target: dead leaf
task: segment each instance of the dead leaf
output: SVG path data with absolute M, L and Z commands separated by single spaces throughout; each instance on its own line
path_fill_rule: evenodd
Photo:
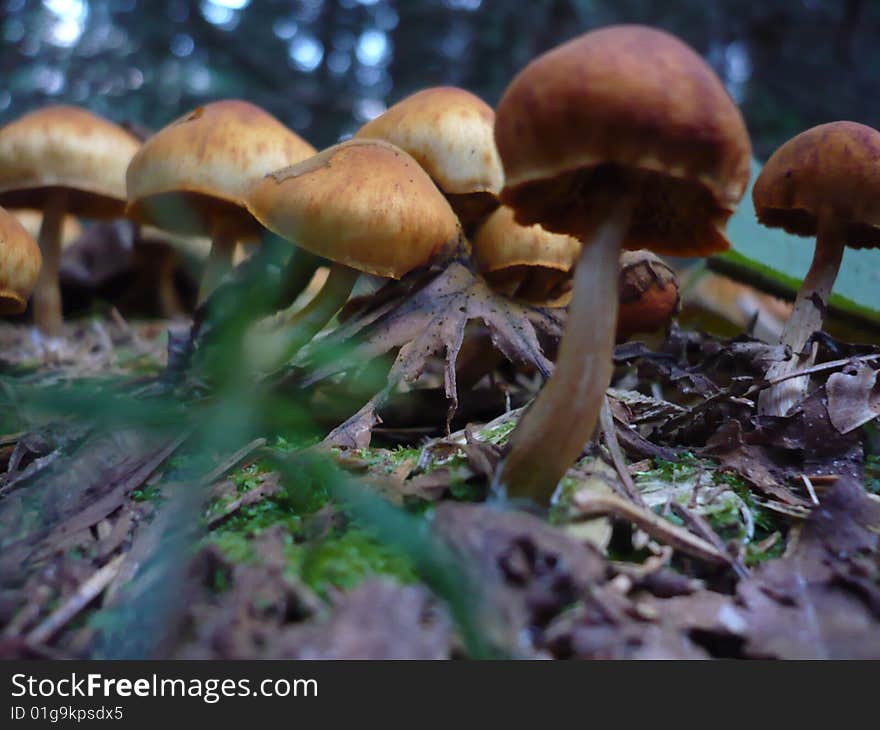
M 416 292 L 405 291 L 399 298 L 389 300 L 386 293 L 380 293 L 380 305 L 352 316 L 336 331 L 304 352 L 301 364 L 306 372 L 301 383 L 304 387 L 312 385 L 338 373 L 355 368 L 395 349 L 399 350 L 387 379 L 387 386 L 345 423 L 331 432 L 326 443 L 339 446 L 365 445 L 377 418 L 376 410 L 401 383 L 413 383 L 420 377 L 432 356 L 442 355 L 444 359 L 444 387 L 449 404 L 447 426 L 457 408 L 456 361 L 468 322 L 481 319 L 488 327 L 494 346 L 511 361 L 531 365 L 548 378 L 553 366 L 544 354 L 538 338 L 539 331 L 551 336 L 559 336 L 560 320 L 552 314 L 515 301 L 495 292 L 466 266 L 454 260 L 439 274 Z M 347 356 L 322 363 L 322 354 L 345 343 L 355 343 Z
M 736 472 L 753 486 L 770 497 L 790 505 L 807 506 L 807 502 L 793 494 L 782 482 L 776 473 L 777 467 L 760 446 L 749 444 L 745 442 L 741 425 L 738 421 L 730 421 L 709 439 L 702 453 L 714 457 L 724 466 Z
M 880 413 L 880 395 L 875 391 L 878 371 L 864 364 L 860 364 L 853 373 L 840 372 L 831 374 L 826 383 L 828 402 L 827 407 L 830 420 L 839 433 L 846 434 L 875 419 Z
M 584 594 L 590 585 L 604 579 L 605 564 L 598 551 L 573 539 L 536 517 L 520 512 L 484 506 L 445 502 L 436 507 L 433 523 L 434 532 L 450 547 L 469 577 L 477 598 L 476 612 L 480 618 L 479 624 L 493 645 L 504 648 L 513 656 L 534 656 L 536 648 L 542 641 L 541 632 L 557 614 Z

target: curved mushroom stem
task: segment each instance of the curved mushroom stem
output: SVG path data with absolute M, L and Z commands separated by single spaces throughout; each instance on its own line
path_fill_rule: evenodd
M 621 246 L 630 225 L 633 203 L 632 197 L 623 194 L 609 206 L 607 218 L 596 228 L 581 235 L 583 246 L 574 276 L 572 300 L 554 372 L 519 423 L 510 438 L 511 451 L 500 468 L 499 483 L 511 497 L 532 499 L 542 504 L 548 504 L 559 481 L 578 457 L 595 429 L 612 371 L 612 361 L 618 305 L 618 271 Z
M 33 296 L 35 322 L 40 332 L 50 337 L 56 337 L 61 334 L 63 322 L 62 302 L 59 281 L 59 273 L 61 254 L 61 232 L 65 212 L 66 196 L 62 190 L 56 190 L 50 196 L 43 210 L 43 217 L 38 238 L 38 242 L 43 262 Z
M 212 234 L 212 245 L 199 290 L 198 303 L 202 304 L 218 285 L 221 280 L 233 267 L 233 258 L 238 236 L 233 224 L 227 220 L 221 219 L 216 222 Z
M 800 354 L 812 334 L 822 328 L 826 308 L 841 262 L 845 246 L 844 232 L 839 222 L 829 215 L 820 216 L 814 257 L 810 269 L 798 292 L 792 313 L 782 332 L 781 343 L 789 347 L 793 353 L 790 359 L 775 363 L 767 370 L 766 377 L 770 381 L 810 367 L 815 359 L 815 345 L 805 357 Z M 784 416 L 806 396 L 809 384 L 809 375 L 786 380 L 771 386 L 759 395 L 758 412 L 763 415 Z
M 273 365 L 280 367 L 288 361 L 325 326 L 347 301 L 360 273 L 359 271 L 339 263 L 333 263 L 328 276 L 323 286 L 304 308 L 288 319 L 283 326 L 284 332 L 280 351 Z

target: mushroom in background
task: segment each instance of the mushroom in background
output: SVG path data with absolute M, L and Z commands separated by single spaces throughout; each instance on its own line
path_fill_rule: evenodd
M 146 140 L 129 165 L 126 177 L 128 196 L 128 214 L 140 223 L 148 223 L 174 233 L 211 237 L 212 248 L 198 299 L 202 302 L 231 268 L 236 243 L 258 239 L 261 228 L 245 205 L 248 187 L 269 172 L 294 164 L 315 154 L 313 147 L 267 112 L 245 101 L 223 100 L 199 107 L 168 125 Z
M 472 93 L 456 87 L 435 87 L 420 91 L 402 100 L 365 125 L 357 132 L 356 137 L 383 139 L 406 151 L 419 163 L 446 196 L 462 223 L 464 231 L 469 234 L 476 225 L 498 206 L 498 195 L 503 183 L 503 173 L 493 137 L 494 110 Z
M 138 140 L 121 127 L 80 108 L 68 106 L 50 106 L 28 113 L 0 129 L 0 205 L 13 208 L 28 208 L 42 210 L 43 218 L 38 240 L 43 259 L 43 267 L 34 292 L 34 317 L 39 330 L 50 337 L 60 335 L 63 319 L 58 275 L 61 253 L 62 224 L 66 215 L 98 219 L 118 218 L 125 213 L 125 169 L 140 145 Z
M 754 186 L 752 196 L 758 220 L 767 227 L 777 227 L 795 235 L 816 237 L 815 253 L 810 269 L 798 292 L 792 313 L 779 340 L 793 352 L 790 359 L 772 364 L 766 375 L 768 381 L 794 373 L 811 366 L 815 357 L 815 348 L 803 354 L 804 347 L 814 331 L 821 330 L 830 295 L 846 248 L 880 247 L 880 132 L 870 127 L 853 122 L 839 121 L 811 128 L 783 144 L 768 160 Z M 759 395 L 759 413 L 782 417 L 803 400 L 809 385 L 809 376 L 788 379 L 771 386 Z
M 679 321 L 691 329 L 698 329 L 725 337 L 731 337 L 744 331 L 769 344 L 778 342 L 785 322 L 791 314 L 791 304 L 750 286 L 713 272 L 702 271 L 693 274 L 683 273 L 682 298 Z
M 0 315 L 18 314 L 24 311 L 27 305 L 27 301 L 37 282 L 42 262 L 40 250 L 34 239 L 14 215 L 0 207 Z
M 488 217 L 472 238 L 473 255 L 479 270 L 494 288 L 510 296 L 526 300 L 540 306 L 565 306 L 570 298 L 571 269 L 580 251 L 580 241 L 570 236 L 551 233 L 539 225 L 523 226 L 515 222 L 513 212 L 509 207 L 502 206 Z
M 619 291 L 619 309 L 616 334 L 617 343 L 625 341 L 637 333 L 651 333 L 667 329 L 679 306 L 679 287 L 675 271 L 659 257 L 648 250 L 624 251 L 620 258 Z
M 618 305 L 618 271 L 621 248 L 647 248 L 657 252 L 685 256 L 706 255 L 729 247 L 724 226 L 747 188 L 750 171 L 750 144 L 742 116 L 714 72 L 697 53 L 668 33 L 640 26 L 613 26 L 585 34 L 533 60 L 509 85 L 497 108 L 495 135 L 506 178 L 500 200 L 514 209 L 518 224 L 540 224 L 551 231 L 575 236 L 584 244 L 574 274 L 573 294 L 555 370 L 510 437 L 510 452 L 501 466 L 498 483 L 513 497 L 528 497 L 547 505 L 563 475 L 579 456 L 595 428 L 611 376 Z
M 289 357 L 319 331 L 347 301 L 360 272 L 396 279 L 458 249 L 461 238 L 460 225 L 450 206 L 415 160 L 396 146 L 376 139 L 353 139 L 330 148 L 298 164 L 270 173 L 253 186 L 248 197 L 248 209 L 265 228 L 305 249 L 334 262 L 325 283 L 317 295 L 289 323 L 280 361 Z
M 16 217 L 25 229 L 35 240 L 38 238 L 43 219 L 43 214 L 36 210 L 19 209 L 8 211 Z M 71 215 L 65 215 L 61 228 L 61 245 L 62 251 L 74 244 L 83 234 L 84 230 L 77 218 Z

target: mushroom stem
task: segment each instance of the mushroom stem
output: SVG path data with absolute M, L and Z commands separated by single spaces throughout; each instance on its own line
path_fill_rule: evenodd
M 211 250 L 206 265 L 199 291 L 198 304 L 202 304 L 218 285 L 221 280 L 233 267 L 233 259 L 238 236 L 233 224 L 229 221 L 221 220 L 216 223 L 213 229 Z
M 56 190 L 51 193 L 43 210 L 43 217 L 38 238 L 38 242 L 43 262 L 33 296 L 34 312 L 34 320 L 39 330 L 47 336 L 56 337 L 62 333 L 63 316 L 59 276 L 61 253 L 61 233 L 65 211 L 66 197 L 63 190 Z
M 791 316 L 785 325 L 781 337 L 781 343 L 791 349 L 792 358 L 772 364 L 765 375 L 769 381 L 810 367 L 815 359 L 815 345 L 805 357 L 801 354 L 810 336 L 822 327 L 826 308 L 841 262 L 845 246 L 844 232 L 838 222 L 830 215 L 820 217 L 814 257 L 809 271 L 798 292 Z M 763 391 L 759 396 L 758 410 L 761 415 L 784 416 L 806 396 L 809 384 L 809 375 L 782 381 Z
M 583 245 L 574 276 L 572 300 L 554 372 L 519 423 L 510 438 L 510 452 L 501 467 L 499 482 L 511 497 L 532 499 L 542 504 L 548 504 L 559 481 L 578 457 L 595 429 L 607 387 L 612 376 L 612 361 L 618 306 L 618 271 L 621 246 L 630 225 L 633 205 L 633 198 L 622 194 L 609 206 L 607 216 L 599 226 L 581 236 Z
M 325 326 L 347 301 L 359 275 L 359 271 L 339 263 L 334 263 L 323 286 L 304 308 L 293 315 L 283 325 L 285 329 L 281 353 L 276 362 L 277 366 L 282 366 L 288 361 Z

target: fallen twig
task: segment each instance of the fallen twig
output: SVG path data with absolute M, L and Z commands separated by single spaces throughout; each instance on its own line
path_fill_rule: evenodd
M 686 530 L 671 523 L 648 509 L 613 495 L 598 495 L 579 492 L 574 496 L 573 504 L 584 517 L 613 516 L 630 521 L 653 538 L 665 543 L 680 551 L 712 563 L 733 566 L 730 556 L 702 538 L 696 536 Z
M 79 586 L 75 593 L 64 602 L 25 637 L 25 641 L 29 644 L 39 645 L 44 644 L 62 628 L 105 589 L 116 575 L 125 555 L 118 556 L 105 565 Z

